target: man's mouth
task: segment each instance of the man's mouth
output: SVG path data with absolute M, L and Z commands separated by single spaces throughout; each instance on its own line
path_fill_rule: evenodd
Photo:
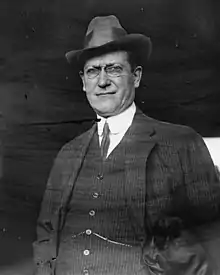
M 110 92 L 102 92 L 97 94 L 97 96 L 103 96 L 112 95 L 116 93 L 117 92 L 112 92 L 114 91 Z

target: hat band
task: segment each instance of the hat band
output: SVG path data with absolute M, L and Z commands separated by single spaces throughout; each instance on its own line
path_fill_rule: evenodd
M 98 47 L 108 43 L 119 39 L 127 35 L 127 33 L 123 28 L 119 28 L 113 27 L 111 29 L 99 31 L 92 31 L 85 37 L 84 42 L 84 48 L 89 48 Z

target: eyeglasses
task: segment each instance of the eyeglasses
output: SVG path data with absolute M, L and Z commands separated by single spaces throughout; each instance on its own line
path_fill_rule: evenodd
M 84 70 L 84 72 L 82 72 L 81 70 L 80 75 L 84 75 L 89 79 L 93 79 L 99 76 L 101 72 L 102 68 L 103 68 L 106 74 L 110 77 L 119 77 L 126 74 L 125 73 L 123 67 L 120 65 L 107 65 L 103 66 L 99 66 L 89 67 Z

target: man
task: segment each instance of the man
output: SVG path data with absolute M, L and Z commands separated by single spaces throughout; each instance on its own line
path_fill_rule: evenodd
M 142 66 L 146 63 L 151 51 L 151 40 L 143 34 L 127 34 L 115 16 L 95 17 L 88 26 L 83 49 L 71 51 L 66 54 L 68 62 L 78 64 L 84 91 L 91 106 L 97 115 L 97 121 L 92 128 L 64 146 L 57 156 L 48 181 L 37 226 L 37 239 L 34 245 L 34 257 L 36 265 L 36 274 L 76 275 L 83 274 L 103 275 L 166 274 L 214 274 L 212 260 L 206 253 L 204 248 L 196 241 L 196 237 L 189 228 L 215 219 L 218 213 L 216 177 L 213 163 L 201 137 L 193 130 L 187 127 L 161 122 L 146 116 L 134 104 L 135 89 L 139 87 L 143 71 Z

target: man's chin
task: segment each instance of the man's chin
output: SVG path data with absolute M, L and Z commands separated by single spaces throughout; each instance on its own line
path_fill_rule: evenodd
M 99 115 L 103 117 L 108 117 L 113 116 L 117 114 L 117 110 L 114 109 L 104 108 L 101 109 L 101 108 L 97 109 L 94 109 L 95 112 Z

